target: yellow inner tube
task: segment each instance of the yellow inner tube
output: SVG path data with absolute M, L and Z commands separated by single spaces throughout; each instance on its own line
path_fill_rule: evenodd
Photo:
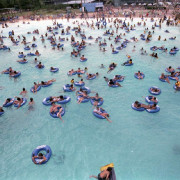
M 109 164 L 104 166 L 100 168 L 100 172 L 101 171 L 107 170 L 108 167 L 114 168 L 114 164 L 112 163 Z

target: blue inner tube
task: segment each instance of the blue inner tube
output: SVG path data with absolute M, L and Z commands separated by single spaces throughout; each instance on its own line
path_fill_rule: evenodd
M 24 54 L 20 54 L 19 56 L 18 54 L 18 58 L 24 58 L 26 56 Z
M 71 91 L 73 90 L 69 89 L 71 85 L 67 84 L 63 86 L 63 90 L 66 92 L 73 92 Z
M 96 75 L 92 76 L 94 77 L 88 79 L 88 75 L 86 78 L 88 80 L 92 80 L 96 78 Z
M 60 108 L 61 107 L 56 108 L 59 110 L 55 112 L 50 113 L 52 112 L 49 112 L 50 115 L 54 118 L 58 118 L 57 113 L 59 112 Z M 65 110 L 62 106 L 61 108 L 62 108 L 61 116 L 63 116 L 65 114 Z
M 176 54 L 176 51 L 172 51 L 172 53 L 170 50 L 169 54 L 173 55 Z
M 4 114 L 4 112 L 0 112 L 0 116 Z
M 40 85 L 43 87 L 47 87 L 52 85 L 52 81 L 50 84 Z
M 173 88 L 178 91 L 180 91 L 180 88 L 177 88 L 176 84 L 175 86 L 174 84 Z
M 29 61 L 17 61 L 21 64 L 25 64 Z
M 87 94 L 91 93 L 91 90 L 87 87 L 81 87 L 82 90 L 87 92 Z M 79 94 L 81 94 L 80 92 Z
M 60 68 L 54 68 L 52 71 L 50 68 L 50 72 L 54 72 L 54 73 L 60 70 L 58 69 Z
M 30 47 L 25 47 L 24 50 L 30 50 Z
M 141 40 L 146 40 L 146 39 L 142 37 Z
M 56 103 L 61 104 L 65 104 L 69 102 L 70 102 L 71 98 L 68 96 L 63 96 L 64 100 L 59 101 Z
M 147 112 L 151 113 L 155 113 L 161 110 L 160 109 L 160 108 L 157 104 L 156 109 L 146 109 Z
M 31 48 L 32 47 L 37 47 L 37 45 L 36 44 L 32 44 Z
M 76 74 L 84 74 L 86 72 L 83 70 L 81 70 L 81 72 L 76 72 Z M 84 72 L 82 72 L 82 71 L 83 71 Z
M 41 151 L 45 151 L 46 153 L 45 158 L 46 156 L 46 161 L 45 161 L 40 164 L 44 164 L 47 163 L 50 158 L 52 154 L 51 148 L 47 145 L 40 145 L 42 146 L 38 146 L 37 149 L 36 147 L 32 153 L 32 157 L 37 156 L 38 156 L 39 152 Z M 39 158 L 35 159 L 36 163 L 38 164 L 43 160 L 41 159 L 37 159 Z
M 38 92 L 41 88 L 40 84 L 37 89 Z M 34 86 L 29 90 L 32 92 L 33 92 L 34 88 Z
M 149 93 L 150 93 L 154 95 L 159 95 L 161 92 L 160 88 L 154 86 L 149 88 Z M 158 91 L 160 92 L 153 92 L 151 89 L 151 88 L 156 89 L 160 90 Z
M 118 54 L 119 52 L 118 51 L 114 51 L 114 52 L 111 53 L 113 54 Z
M 14 98 L 10 98 L 10 102 L 5 104 L 4 102 L 3 107 L 8 107 L 12 105 L 14 101 Z
M 26 105 L 27 99 L 26 98 L 22 98 L 23 100 L 23 102 L 22 102 L 20 107 L 24 105 L 25 103 Z M 16 104 L 14 104 L 14 107 L 18 107 L 18 105 Z
M 84 62 L 87 61 L 87 58 L 83 59 L 85 60 L 80 59 L 80 62 Z
M 50 100 L 51 96 L 48 97 L 43 99 L 42 103 L 47 106 L 50 106 L 52 102 Z
M 46 66 L 42 65 L 42 67 L 40 68 L 37 66 L 39 65 L 34 66 L 38 69 L 42 69 Z
M 135 78 L 139 79 L 138 75 L 137 74 L 136 72 L 134 75 Z M 144 79 L 145 75 L 141 73 L 139 74 L 143 77 L 141 78 Z
M 169 79 L 174 80 L 176 81 L 176 77 L 173 77 L 169 76 Z
M 165 71 L 169 73 L 174 72 L 176 71 L 174 70 L 170 72 L 167 67 L 165 70 Z
M 76 81 L 75 83 L 74 81 L 74 85 L 79 86 L 84 86 L 85 85 L 84 81 L 82 84 L 78 84 L 80 83 Z
M 146 108 L 140 107 L 141 108 L 137 108 L 133 105 L 135 104 L 133 102 L 131 106 L 132 108 L 133 109 L 137 111 L 144 111 L 145 109 Z
M 103 104 L 104 100 L 103 101 L 100 97 L 98 100 L 98 102 L 97 106 L 101 106 Z M 90 101 L 92 105 L 94 105 L 95 99 L 91 99 Z
M 163 82 L 167 82 L 166 81 L 165 79 L 161 79 L 159 76 L 159 80 Z
M 113 79 L 117 78 L 115 77 L 117 76 L 118 76 L 118 78 L 121 78 L 113 81 L 119 82 L 123 82 L 124 81 L 124 77 L 123 77 L 120 75 L 116 75 L 116 76 L 115 75 Z
M 7 71 L 3 73 L 5 74 L 9 74 L 9 68 L 6 70 Z
M 130 63 L 126 63 L 125 66 L 131 66 L 135 63 L 128 64 Z
M 119 87 L 119 86 L 115 84 L 113 85 L 109 85 L 109 83 L 108 81 L 108 86 L 114 88 Z
M 62 44 L 57 47 L 63 47 L 65 45 L 63 44 Z
M 82 100 L 81 103 L 85 103 L 89 101 L 89 98 L 86 98 Z M 82 98 L 82 95 L 78 95 L 80 96 L 77 96 L 77 99 L 78 101 L 81 96 Z
M 97 113 L 93 111 L 93 115 L 98 118 L 100 119 L 104 119 L 106 118 Z M 103 113 L 107 113 L 104 109 L 104 111 L 101 109 L 100 111 Z
M 159 50 L 158 49 L 158 47 L 154 46 L 149 49 L 153 51 Z
M 72 75 L 76 75 L 77 73 L 78 72 L 74 72 L 73 74 L 72 72 Z M 70 76 L 71 76 L 68 71 L 67 75 Z
M 173 48 L 174 51 L 179 51 L 179 48 Z
M 36 54 L 32 53 L 28 53 L 27 56 L 36 56 Z
M 120 46 L 115 49 L 119 50 L 122 50 L 124 48 Z
M 158 99 L 156 97 L 157 102 L 152 101 L 152 96 L 147 96 L 145 99 L 146 102 L 150 104 L 158 104 Z
M 18 74 L 12 75 L 10 76 L 13 77 L 15 78 L 20 76 L 21 74 L 21 72 L 16 73 Z

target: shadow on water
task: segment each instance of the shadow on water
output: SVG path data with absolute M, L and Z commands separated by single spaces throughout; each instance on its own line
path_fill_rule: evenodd
M 180 155 L 180 145 L 174 145 L 173 150 L 174 154 L 176 155 Z
M 63 151 L 60 151 L 57 156 L 56 154 L 54 155 L 53 153 L 52 155 L 54 162 L 56 165 L 64 164 L 65 159 L 65 155 Z

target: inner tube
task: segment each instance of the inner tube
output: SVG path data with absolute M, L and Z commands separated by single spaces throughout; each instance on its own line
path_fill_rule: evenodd
M 72 99 L 68 96 L 63 96 L 64 100 L 59 101 L 56 103 L 61 104 L 66 104 L 67 103 Z
M 74 85 L 79 86 L 84 86 L 85 85 L 84 81 L 82 84 L 78 84 L 80 83 L 76 81 L 75 83 L 74 81 Z
M 25 104 L 26 104 L 27 100 L 26 98 L 21 98 L 23 99 L 23 103 L 22 101 L 20 108 L 21 107 Z M 18 105 L 16 104 L 14 104 L 14 107 L 18 107 Z
M 30 50 L 30 47 L 25 47 L 24 50 Z
M 64 84 L 63 90 L 66 92 L 73 92 L 70 88 L 71 85 L 67 84 L 65 86 Z
M 28 53 L 27 56 L 36 56 L 36 54 L 32 53 Z
M 4 102 L 3 107 L 8 107 L 12 105 L 14 101 L 14 98 L 10 98 L 10 102 L 9 103 L 5 103 Z
M 49 101 L 51 97 L 51 96 L 48 97 L 43 99 L 42 103 L 47 106 L 49 106 L 53 103 L 50 101 Z
M 80 62 L 84 62 L 87 61 L 87 58 L 83 59 L 85 60 L 80 59 Z
M 122 75 L 116 75 L 116 76 L 115 75 L 113 79 L 117 78 L 115 77 L 117 76 L 119 76 L 117 77 L 121 79 L 115 80 L 113 81 L 119 82 L 123 82 L 124 81 L 124 77 L 120 76 Z
M 93 111 L 93 115 L 98 118 L 101 119 L 105 119 L 105 117 Z M 103 113 L 108 113 L 106 111 L 101 109 L 100 111 Z
M 178 89 L 176 85 L 174 85 L 173 88 L 178 91 L 180 91 L 180 86 Z
M 20 54 L 19 56 L 18 54 L 18 58 L 24 58 L 26 56 L 24 54 Z
M 52 81 L 50 84 L 40 85 L 43 87 L 47 87 L 52 85 Z
M 57 47 L 63 47 L 65 45 L 63 44 L 62 44 Z
M 9 74 L 9 68 L 5 70 L 7 71 L 5 72 L 3 73 L 5 74 Z
M 172 55 L 176 54 L 176 51 L 171 51 L 168 53 Z
M 13 77 L 15 78 L 20 76 L 21 74 L 21 72 L 17 72 L 17 74 L 13 75 L 10 76 Z
M 85 103 L 89 101 L 89 98 L 86 98 L 82 100 L 81 103 Z M 82 98 L 82 95 L 78 95 L 80 96 L 77 96 L 77 102 L 81 96 Z
M 29 61 L 19 61 L 17 62 L 21 64 L 25 64 Z
M 179 49 L 177 48 L 173 48 L 174 51 L 179 51 Z
M 46 161 L 45 161 L 40 164 L 40 161 L 41 163 L 42 159 L 37 159 L 39 158 L 35 159 L 36 163 L 40 165 L 43 164 L 47 163 L 50 158 L 52 154 L 51 148 L 47 145 L 42 145 L 37 147 L 36 147 L 32 153 L 32 157 L 37 156 L 38 156 L 39 152 L 41 151 L 45 151 L 46 153 L 45 158 L 46 156 Z
M 75 75 L 77 74 L 77 72 L 73 72 L 72 75 Z M 67 75 L 70 76 L 71 76 L 71 75 L 68 71 Z
M 163 82 L 167 82 L 166 81 L 165 79 L 161 79 L 159 76 L 159 80 Z
M 153 51 L 159 50 L 158 49 L 158 47 L 154 46 L 149 49 Z
M 105 101 L 99 98 L 97 106 L 101 106 L 103 103 Z M 91 99 L 90 101 L 92 105 L 94 105 L 95 99 Z
M 88 80 L 92 80 L 96 78 L 96 77 L 95 73 L 94 76 L 92 78 L 88 78 L 88 76 L 85 78 Z
M 153 86 L 149 88 L 149 93 L 150 93 L 154 95 L 159 95 L 161 92 L 160 88 Z M 152 88 L 153 89 L 158 89 L 160 91 L 158 92 L 154 92 L 150 89 Z
M 174 72 L 175 72 L 175 70 L 171 71 L 167 70 L 169 69 L 167 68 L 164 70 L 169 73 Z
M 150 104 L 158 104 L 158 99 L 156 97 L 157 102 L 152 101 L 152 96 L 147 96 L 145 99 L 146 102 Z
M 4 112 L 0 112 L 0 116 L 4 114 Z
M 59 110 L 55 112 L 50 113 L 52 112 L 49 112 L 52 117 L 54 118 L 58 118 L 57 113 L 59 112 L 60 108 L 61 107 L 56 108 Z M 61 108 L 62 108 L 61 116 L 63 116 L 65 114 L 65 110 L 62 106 Z
M 80 71 L 82 72 L 76 72 L 76 74 L 84 74 L 86 72 L 83 70 Z
M 169 79 L 177 81 L 176 80 L 176 76 L 174 77 L 169 76 Z
M 125 66 L 131 66 L 135 63 L 128 64 L 130 63 L 126 63 Z M 128 61 L 127 60 L 127 62 L 128 62 Z
M 36 44 L 32 44 L 31 48 L 32 46 L 33 48 L 38 46 Z
M 139 79 L 139 77 L 136 72 L 134 75 L 135 78 Z M 141 78 L 144 79 L 145 75 L 141 73 L 139 74 L 143 77 Z
M 87 94 L 91 93 L 91 90 L 87 87 L 83 87 L 85 86 L 81 87 L 82 90 L 87 92 Z M 81 94 L 81 93 L 82 92 L 78 93 Z
M 120 51 L 116 51 L 112 52 L 112 54 L 118 54 L 119 52 Z
M 115 49 L 117 50 L 122 50 L 124 48 L 120 46 Z
M 160 109 L 160 108 L 157 104 L 156 109 L 146 109 L 147 112 L 151 113 L 155 113 L 161 110 Z
M 170 40 L 174 40 L 176 39 L 172 37 L 170 38 L 168 39 Z
M 52 71 L 50 68 L 50 72 L 54 72 L 54 73 L 59 71 L 59 68 L 54 68 Z
M 109 85 L 109 81 L 108 84 L 109 87 L 113 87 L 114 88 L 119 87 L 119 86 L 115 84 L 113 85 Z
M 41 88 L 40 84 L 37 89 L 38 92 Z M 34 86 L 29 90 L 32 92 L 33 92 L 34 88 Z
M 145 109 L 146 108 L 140 107 L 141 108 L 137 108 L 133 105 L 135 104 L 133 102 L 131 106 L 132 108 L 133 109 L 137 111 L 144 111 Z
M 46 66 L 42 65 L 42 67 L 40 68 L 37 66 L 39 65 L 34 66 L 38 69 L 42 69 Z

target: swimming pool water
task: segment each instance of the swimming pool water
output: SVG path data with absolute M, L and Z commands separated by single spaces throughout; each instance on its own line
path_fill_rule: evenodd
M 0 51 L 0 72 L 11 66 L 16 70 L 21 71 L 22 75 L 15 80 L 4 74 L 0 75 L 0 85 L 5 87 L 0 92 L 0 105 L 8 97 L 18 96 L 24 86 L 28 91 L 28 98 L 33 97 L 35 101 L 35 108 L 30 111 L 27 104 L 16 111 L 15 107 L 4 108 L 5 114 L 0 117 L 0 154 L 1 158 L 0 179 L 5 180 L 35 179 L 39 180 L 43 179 L 50 180 L 82 180 L 89 179 L 89 175 L 94 174 L 98 174 L 100 167 L 111 162 L 115 163 L 115 169 L 117 180 L 138 180 L 142 179 L 153 180 L 176 180 L 180 178 L 179 170 L 180 168 L 180 144 L 179 140 L 180 132 L 180 120 L 179 116 L 180 94 L 173 89 L 174 81 L 171 80 L 171 84 L 161 82 L 158 78 L 165 68 L 171 65 L 174 69 L 180 66 L 179 60 L 180 56 L 179 52 L 174 56 L 158 51 L 159 59 L 154 59 L 150 56 L 144 56 L 140 55 L 140 48 L 144 48 L 150 55 L 150 47 L 154 45 L 159 46 L 165 45 L 169 50 L 175 46 L 179 47 L 180 40 L 180 34 L 179 27 L 166 26 L 164 22 L 161 29 L 156 28 L 151 42 L 147 43 L 140 40 L 136 43 L 132 42 L 124 49 L 117 54 L 111 54 L 110 44 L 112 43 L 115 48 L 121 44 L 114 45 L 113 37 L 111 41 L 107 40 L 108 45 L 105 53 L 99 51 L 98 44 L 93 40 L 85 40 L 90 43 L 82 52 L 89 60 L 81 64 L 78 58 L 73 58 L 69 56 L 72 49 L 70 44 L 70 36 L 66 36 L 69 40 L 64 42 L 64 51 L 52 50 L 48 40 L 45 41 L 46 49 L 39 39 L 41 34 L 45 34 L 46 30 L 46 26 L 52 26 L 52 21 L 47 20 L 45 21 L 33 21 L 28 24 L 22 24 L 22 22 L 11 24 L 9 28 L 5 29 L 0 28 L 1 34 L 7 36 L 9 31 L 13 29 L 16 35 L 25 35 L 28 42 L 32 41 L 33 34 L 28 35 L 27 32 L 38 28 L 40 30 L 40 35 L 36 35 L 37 39 L 37 48 L 42 55 L 38 58 L 46 67 L 41 70 L 35 69 L 34 57 L 28 57 L 28 63 L 23 65 L 16 62 L 18 60 L 17 56 L 19 51 L 24 51 L 24 45 L 13 46 L 8 38 L 4 40 L 6 45 L 11 47 L 11 52 L 4 51 Z M 92 113 L 93 109 L 91 103 L 77 104 L 75 93 L 62 93 L 62 89 L 63 85 L 69 83 L 72 78 L 76 80 L 81 79 L 76 76 L 68 77 L 67 73 L 71 68 L 76 69 L 81 68 L 88 67 L 88 73 L 94 73 L 99 72 L 100 76 L 92 81 L 87 81 L 83 75 L 86 86 L 93 91 L 98 92 L 100 96 L 104 98 L 104 103 L 102 107 L 108 111 L 112 123 L 95 118 Z M 153 114 L 145 112 L 139 112 L 132 110 L 131 105 L 134 101 L 146 102 L 144 98 L 149 94 L 147 89 L 151 86 L 158 86 L 163 92 L 158 96 L 160 109 L 161 108 L 160 112 Z M 49 107 L 43 105 L 42 100 L 50 95 L 54 96 L 64 94 L 71 96 L 71 102 L 65 106 L 66 112 L 63 117 L 64 123 L 57 119 L 53 119 L 49 114 Z M 53 155 L 47 164 L 40 166 L 34 165 L 31 160 L 31 154 L 34 148 L 45 143 L 51 147 Z M 37 94 L 33 94 L 29 91 L 35 81 L 48 80 L 55 78 L 56 82 L 51 86 L 46 88 L 42 88 Z M 117 73 L 126 76 L 124 81 L 121 84 L 123 88 L 109 88 L 103 77 L 113 78 Z M 105 30 L 92 30 L 82 25 L 87 37 L 91 35 L 95 37 L 101 36 Z M 136 26 L 136 31 L 132 31 L 124 37 L 129 39 L 135 35 L 139 40 L 139 36 L 144 30 L 144 26 Z M 135 64 L 130 67 L 120 65 L 127 60 L 126 54 L 130 54 Z M 134 75 L 140 69 L 145 75 L 144 80 L 137 80 Z M 108 66 L 111 62 L 117 63 L 117 68 L 107 75 Z M 160 34 L 162 39 L 176 36 L 176 41 L 156 41 Z M 73 27 L 78 25 L 72 25 L 72 19 L 68 24 L 66 20 L 57 20 L 65 26 L 71 25 Z M 49 69 L 51 66 L 60 68 L 58 73 L 50 73 Z M 147 27 L 151 29 L 152 24 L 148 18 L 147 23 Z M 103 63 L 106 67 L 104 70 L 98 67 Z M 135 19 L 131 24 L 135 24 L 141 19 Z M 167 28 L 171 32 L 168 34 L 164 32 Z M 132 52 L 134 44 L 136 47 L 136 51 Z M 125 30 L 119 30 L 120 34 Z M 74 31 L 70 32 L 74 35 Z

